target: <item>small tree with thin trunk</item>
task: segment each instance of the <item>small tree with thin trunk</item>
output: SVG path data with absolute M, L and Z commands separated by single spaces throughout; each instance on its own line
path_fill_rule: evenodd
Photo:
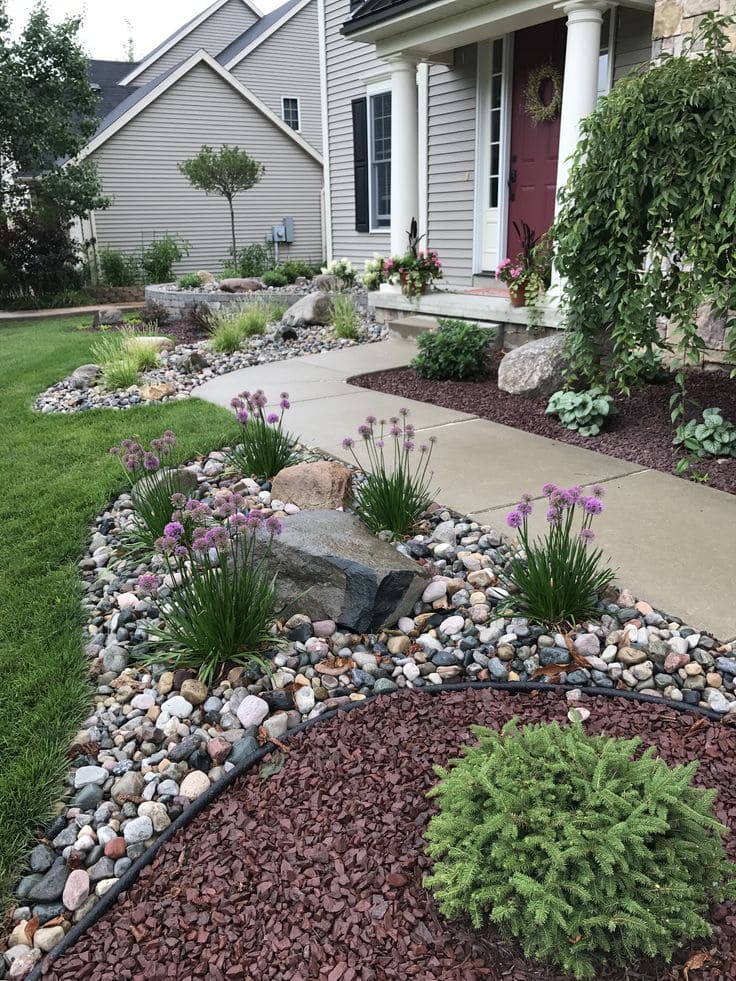
M 179 164 L 179 169 L 187 178 L 192 185 L 208 194 L 218 194 L 227 200 L 230 212 L 233 261 L 237 260 L 237 251 L 235 221 L 233 202 L 235 195 L 251 188 L 262 179 L 265 170 L 264 166 L 238 147 L 223 145 L 217 152 L 209 146 L 203 145 L 196 156 Z

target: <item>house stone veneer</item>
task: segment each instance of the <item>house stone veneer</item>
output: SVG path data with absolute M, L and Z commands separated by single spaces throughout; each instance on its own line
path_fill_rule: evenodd
M 677 54 L 681 52 L 684 39 L 695 31 L 702 15 L 712 12 L 728 16 L 736 14 L 736 0 L 656 0 L 652 36 L 653 40 L 652 57 L 656 59 L 663 53 Z M 730 27 L 727 31 L 731 38 L 732 46 L 736 51 L 736 27 Z

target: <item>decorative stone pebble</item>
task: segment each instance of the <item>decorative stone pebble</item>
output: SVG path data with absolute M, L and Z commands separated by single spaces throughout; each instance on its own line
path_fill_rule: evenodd
M 63 892 L 62 899 L 64 906 L 72 912 L 76 910 L 85 902 L 89 895 L 90 891 L 90 880 L 88 872 L 83 869 L 75 869 L 70 873 L 65 885 Z
M 104 784 L 110 775 L 107 770 L 99 766 L 91 765 L 79 767 L 75 772 L 74 777 L 74 785 L 75 789 L 79 789 L 91 784 L 98 785 Z
M 314 690 L 310 687 L 304 686 L 296 689 L 294 693 L 294 700 L 296 707 L 302 715 L 307 715 L 314 707 L 316 700 Z
M 190 800 L 194 800 L 208 790 L 210 786 L 209 777 L 200 771 L 193 770 L 184 777 L 179 790 L 180 795 Z
M 180 691 L 181 696 L 189 702 L 193 706 L 201 705 L 206 700 L 208 693 L 207 685 L 197 679 L 187 679 L 182 683 Z M 170 714 L 174 714 L 169 708 Z
M 150 818 L 144 816 L 132 819 L 126 823 L 123 829 L 123 833 L 125 841 L 128 845 L 132 845 L 145 842 L 153 836 L 153 826 Z
M 252 726 L 259 726 L 269 714 L 269 707 L 267 702 L 263 699 L 254 695 L 248 695 L 243 700 L 238 707 L 236 714 L 241 725 L 246 729 Z
M 192 714 L 193 708 L 192 703 L 180 695 L 176 695 L 167 699 L 162 706 L 162 711 L 168 713 L 168 715 L 178 719 L 186 719 Z

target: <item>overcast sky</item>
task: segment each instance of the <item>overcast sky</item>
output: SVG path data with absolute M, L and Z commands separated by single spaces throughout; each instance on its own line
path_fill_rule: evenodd
M 100 0 L 46 0 L 46 5 L 52 19 L 56 21 L 72 15 L 82 14 L 84 21 L 81 36 L 83 44 L 90 56 L 100 59 L 126 60 L 127 39 L 132 35 L 136 61 L 142 57 L 181 25 L 208 7 L 213 0 Z M 7 0 L 7 9 L 16 31 L 22 27 L 29 13 L 36 5 L 36 0 Z M 256 5 L 264 12 L 275 8 L 282 0 L 256 0 Z

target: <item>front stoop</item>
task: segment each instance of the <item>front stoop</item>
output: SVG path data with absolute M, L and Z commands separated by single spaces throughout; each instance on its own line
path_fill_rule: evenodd
M 413 315 L 415 316 L 399 317 L 388 322 L 389 337 L 393 340 L 416 340 L 417 336 L 427 331 L 435 330 L 439 327 L 439 323 L 437 319 L 431 316 Z

